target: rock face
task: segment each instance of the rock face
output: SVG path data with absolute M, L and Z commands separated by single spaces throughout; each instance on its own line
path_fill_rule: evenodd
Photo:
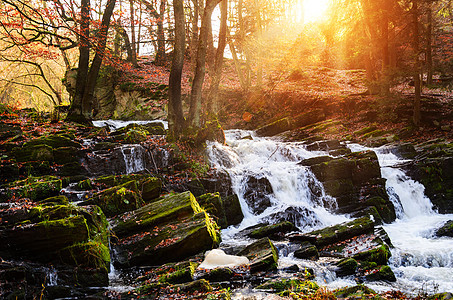
M 10 209 L 0 210 L 0 237 L 2 241 L 8 241 L 0 244 L 0 256 L 5 259 L 25 259 L 43 263 L 52 263 L 62 270 L 70 268 L 95 269 L 99 276 L 91 282 L 79 282 L 76 273 L 66 279 L 66 284 L 97 285 L 108 285 L 107 275 L 110 261 L 110 255 L 108 245 L 108 224 L 102 211 L 96 206 L 77 207 L 72 205 L 67 205 L 68 201 L 63 197 L 55 197 L 46 200 L 39 204 L 29 204 L 27 208 L 17 210 L 12 205 Z
M 253 213 L 257 215 L 262 213 L 265 209 L 271 206 L 271 202 L 270 198 L 273 193 L 273 190 L 271 185 L 267 178 L 264 177 L 262 178 L 249 177 L 247 181 L 247 190 L 244 195 L 245 200 L 250 208 L 251 208 Z
M 220 241 L 220 237 L 216 223 L 210 219 L 206 212 L 200 206 L 193 195 L 189 192 L 178 194 L 170 195 L 134 211 L 118 216 L 114 219 L 112 229 L 118 237 L 116 244 L 118 263 L 121 266 L 144 265 L 158 265 L 166 262 L 177 261 L 200 252 L 217 247 Z
M 318 179 L 323 183 L 326 193 L 336 198 L 338 205 L 337 211 L 343 213 L 351 213 L 358 212 L 371 207 L 375 207 L 381 219 L 388 223 L 392 222 L 396 217 L 394 207 L 388 196 L 385 187 L 385 180 L 381 176 L 380 168 L 376 154 L 372 151 L 365 151 L 348 154 L 342 157 L 334 158 L 326 156 L 307 159 L 300 162 L 301 165 L 309 166 L 312 171 Z

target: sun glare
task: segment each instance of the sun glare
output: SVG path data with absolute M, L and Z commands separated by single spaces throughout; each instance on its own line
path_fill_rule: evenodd
M 325 15 L 329 5 L 329 0 L 304 0 L 303 3 L 303 7 L 304 23 L 316 22 L 321 20 Z

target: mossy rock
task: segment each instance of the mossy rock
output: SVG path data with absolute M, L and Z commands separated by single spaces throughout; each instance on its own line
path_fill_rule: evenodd
M 378 240 L 380 245 L 372 249 L 362 252 L 357 253 L 353 257 L 356 259 L 361 261 L 374 262 L 379 265 L 383 265 L 387 264 L 389 257 L 390 259 L 391 253 L 389 247 L 383 243 L 380 239 L 376 239 Z
M 366 138 L 372 138 L 379 137 L 385 134 L 385 131 L 379 129 L 375 129 L 377 130 L 374 130 L 370 132 L 364 134 L 363 133 L 362 138 L 368 139 Z
M 284 118 L 278 120 L 274 122 L 261 127 L 256 130 L 256 133 L 261 136 L 272 136 L 281 133 L 290 129 L 291 129 L 290 119 L 288 118 Z
M 318 230 L 302 235 L 295 236 L 294 239 L 300 240 L 304 240 L 308 241 L 312 243 L 318 247 L 321 247 L 337 243 L 337 242 L 351 238 L 359 235 L 373 232 L 374 228 L 374 222 L 368 217 L 370 216 L 365 216 L 352 221 L 328 227 Z
M 78 184 L 78 189 L 82 190 L 86 190 L 94 188 L 94 186 L 98 185 L 102 188 L 108 187 L 112 187 L 124 184 L 131 181 L 135 181 L 137 186 L 137 192 L 139 192 L 143 200 L 148 203 L 159 197 L 161 192 L 162 187 L 162 183 L 160 179 L 148 175 L 138 174 L 130 174 L 126 175 L 114 175 L 104 176 L 91 180 L 89 179 Z
M 56 177 L 52 176 L 44 176 L 40 177 L 30 177 L 26 179 L 13 182 L 6 185 L 6 189 L 1 193 L 0 197 L 0 201 L 9 201 L 12 197 L 19 198 L 28 198 L 33 201 L 37 201 L 42 200 L 46 198 L 58 195 L 62 187 L 62 181 Z
M 368 126 L 370 127 L 365 127 L 353 132 L 354 135 L 363 136 L 363 135 L 368 133 L 373 132 L 378 129 L 377 128 L 376 126 Z
M 337 268 L 336 273 L 337 276 L 341 277 L 355 274 L 356 271 L 358 266 L 358 262 L 355 259 L 351 258 L 345 258 L 336 264 Z
M 53 151 L 52 147 L 42 144 L 32 144 L 34 145 L 29 145 L 19 148 L 17 147 L 13 149 L 13 154 L 17 162 L 38 161 L 54 161 Z
M 43 206 L 47 206 L 49 205 L 53 206 L 58 205 L 68 205 L 69 203 L 69 201 L 67 197 L 63 195 L 59 195 L 59 196 L 50 197 L 43 200 L 36 202 L 39 204 Z
M 0 245 L 0 251 L 3 257 L 20 257 L 33 258 L 44 262 L 48 262 L 55 259 L 55 253 L 59 250 L 65 247 L 88 240 L 89 236 L 88 226 L 84 217 L 79 215 L 51 221 L 42 221 L 38 223 L 30 224 L 26 224 L 13 228 L 0 231 L 1 240 L 8 240 L 8 243 L 4 243 Z
M 439 237 L 453 237 L 453 220 L 451 220 L 443 224 L 440 228 L 436 230 L 435 235 Z
M 197 201 L 203 209 L 211 215 L 216 217 L 216 222 L 220 228 L 227 228 L 228 224 L 225 214 L 225 210 L 224 205 L 219 193 L 208 193 L 197 197 Z
M 370 270 L 368 270 L 366 276 L 365 274 L 365 279 L 368 281 L 384 281 L 395 282 L 396 278 L 393 272 L 389 266 L 385 265 L 383 266 L 378 266 L 377 268 Z
M 181 284 L 177 284 L 173 286 L 175 290 L 182 291 L 180 292 L 187 293 L 200 292 L 205 293 L 213 291 L 212 287 L 207 280 L 201 279 L 199 280 L 194 281 L 187 283 Z
M 302 242 L 299 249 L 294 252 L 294 256 L 297 258 L 304 259 L 309 259 L 316 260 L 319 258 L 319 254 L 317 249 L 314 245 L 309 242 Z
M 272 240 L 279 240 L 283 238 L 284 234 L 290 232 L 294 231 L 298 231 L 298 229 L 295 225 L 288 221 L 285 221 L 280 223 L 271 225 L 267 225 L 254 230 L 249 234 L 248 235 L 250 238 L 259 239 L 264 237 L 268 237 Z
M 273 291 L 271 292 L 278 293 L 287 290 L 294 290 L 299 286 L 305 283 L 304 282 L 304 281 L 300 279 L 295 278 L 293 279 L 287 279 L 283 278 L 281 279 L 275 279 L 267 281 L 260 285 L 256 287 L 257 288 L 255 289 Z
M 311 168 L 312 171 L 315 175 L 318 180 L 324 182 L 332 180 L 347 179 L 352 179 L 352 171 L 354 168 L 354 163 L 348 159 L 342 158 L 339 158 L 317 164 L 312 165 Z
M 396 218 L 396 214 L 393 203 L 392 204 L 390 200 L 387 200 L 379 196 L 375 196 L 365 201 L 365 205 L 369 207 L 374 206 L 379 214 L 380 217 L 384 222 L 389 223 L 393 222 Z
M 272 242 L 267 238 L 263 238 L 249 245 L 238 253 L 236 254 L 239 256 L 246 256 L 250 261 L 249 265 L 250 267 L 250 271 L 253 273 L 261 271 L 268 271 L 277 269 L 278 261 L 278 252 Z
M 184 262 L 179 264 L 173 265 L 167 270 L 171 270 L 169 271 L 159 277 L 159 283 L 179 284 L 194 281 L 194 274 L 198 264 L 193 262 L 187 261 L 189 262 Z
M 221 282 L 230 281 L 233 276 L 234 276 L 234 271 L 229 268 L 224 268 L 220 267 L 218 268 L 213 269 L 209 270 L 205 270 L 207 271 L 198 277 L 201 279 L 205 279 L 209 281 L 210 282 Z
M 354 168 L 352 170 L 352 179 L 355 184 L 361 184 L 369 181 L 375 178 L 381 178 L 381 174 L 380 167 L 377 155 L 374 151 L 366 151 L 362 152 L 355 152 L 348 155 L 348 158 L 352 158 L 355 164 Z
M 24 144 L 24 148 L 35 145 L 45 145 L 49 146 L 54 149 L 62 147 L 72 147 L 80 149 L 82 146 L 80 143 L 73 141 L 74 137 L 74 135 L 61 134 L 55 134 L 57 135 L 52 135 L 46 136 L 31 140 Z
M 119 240 L 116 246 L 118 250 L 118 262 L 120 266 L 154 265 L 158 265 L 163 263 L 181 260 L 201 252 L 217 247 L 220 242 L 220 236 L 216 224 L 212 222 L 206 213 L 203 211 L 199 213 L 164 225 L 156 224 L 153 230 L 139 233 Z
M 374 297 L 371 299 L 381 299 L 381 297 L 376 298 L 377 293 L 373 290 L 369 288 L 364 285 L 356 285 L 356 286 L 341 288 L 335 291 L 334 295 L 339 298 L 352 299 L 365 299 L 363 298 L 369 295 Z
M 125 183 L 122 185 L 104 190 L 96 194 L 91 198 L 81 203 L 80 205 L 98 205 L 102 209 L 104 213 L 107 217 L 111 217 L 125 212 L 134 210 L 139 208 L 143 206 L 144 202 L 138 193 L 138 189 L 135 181 L 131 181 Z
M 77 161 L 72 161 L 74 162 L 70 162 L 63 165 L 58 172 L 59 177 L 60 176 L 71 176 L 84 175 L 88 175 L 88 171 L 83 167 L 81 163 Z
M 109 271 L 110 259 L 110 251 L 108 247 L 102 243 L 91 241 L 86 242 L 78 243 L 69 246 L 64 248 L 58 251 L 58 255 L 62 263 L 70 265 L 79 267 L 92 268 L 103 268 Z
M 194 215 L 203 211 L 196 199 L 190 192 L 186 192 L 178 194 L 170 194 L 152 203 L 146 205 L 132 212 L 124 214 L 112 220 L 112 229 L 118 237 L 122 237 L 136 233 L 145 230 L 151 230 L 156 226 Z

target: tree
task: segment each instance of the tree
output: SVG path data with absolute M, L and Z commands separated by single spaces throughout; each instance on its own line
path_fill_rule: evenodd
M 207 0 L 202 19 L 200 33 L 198 41 L 198 45 L 194 78 L 192 86 L 190 102 L 189 119 L 190 125 L 196 128 L 200 127 L 201 123 L 201 118 L 200 120 L 202 105 L 202 88 L 204 80 L 206 68 L 206 60 L 207 46 L 212 13 L 216 5 L 222 0 Z
M 175 20 L 175 35 L 174 50 L 169 80 L 169 92 L 168 115 L 170 135 L 177 139 L 182 131 L 184 124 L 184 119 L 182 107 L 181 92 L 181 80 L 184 61 L 185 39 L 185 24 L 183 0 L 174 0 L 173 5 Z
M 158 13 L 155 3 L 147 0 L 140 0 L 145 6 L 149 14 L 150 14 L 155 18 L 157 26 L 157 51 L 155 59 L 155 64 L 161 66 L 165 65 L 166 63 L 165 38 L 164 25 L 164 19 L 166 8 L 166 0 L 160 0 L 159 12 Z M 175 23 L 178 16 L 175 15 Z
M 81 9 L 81 17 L 80 24 L 79 65 L 77 75 L 74 99 L 68 113 L 67 120 L 81 122 L 85 122 L 92 119 L 92 115 L 94 92 L 99 71 L 105 54 L 104 52 L 106 47 L 108 30 L 110 25 L 110 20 L 115 6 L 116 0 L 108 0 L 102 19 L 98 33 L 95 39 L 94 51 L 96 52 L 90 67 L 89 64 L 89 51 L 91 43 L 89 26 L 90 22 L 90 0 L 82 0 Z

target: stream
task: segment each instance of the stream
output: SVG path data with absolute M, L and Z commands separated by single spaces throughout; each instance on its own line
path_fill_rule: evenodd
M 233 190 L 239 197 L 244 218 L 240 225 L 223 230 L 221 248 L 250 243 L 247 239 L 239 237 L 238 233 L 245 228 L 261 223 L 279 222 L 283 220 L 292 221 L 303 233 L 349 220 L 351 216 L 331 213 L 336 204 L 335 199 L 326 195 L 321 184 L 307 168 L 298 164 L 301 160 L 322 155 L 329 155 L 326 151 L 308 151 L 302 143 L 282 142 L 275 138 L 256 137 L 252 131 L 228 130 L 226 134 L 226 146 L 213 141 L 208 144 L 208 154 L 212 165 L 219 170 L 227 171 L 231 177 Z M 453 238 L 435 238 L 433 233 L 443 222 L 453 219 L 453 215 L 439 214 L 434 210 L 430 201 L 424 194 L 424 187 L 410 178 L 397 166 L 404 161 L 396 156 L 387 147 L 375 148 L 368 148 L 355 144 L 346 145 L 353 151 L 373 150 L 377 154 L 381 168 L 382 177 L 387 179 L 386 188 L 397 213 L 397 220 L 390 224 L 386 224 L 382 226 L 388 234 L 394 246 L 391 250 L 392 256 L 388 262 L 398 280 L 394 283 L 380 282 L 366 283 L 376 291 L 399 290 L 414 295 L 424 293 L 453 292 Z M 357 284 L 352 277 L 336 278 L 335 273 L 327 268 L 323 258 L 316 262 L 294 258 L 288 249 L 291 245 L 279 242 L 275 244 L 279 250 L 279 269 L 295 264 L 301 267 L 312 267 L 315 271 L 317 283 L 333 288 Z M 267 207 L 263 210 L 255 207 L 256 203 L 248 202 L 246 195 L 250 182 L 267 180 L 273 190 L 264 196 Z

